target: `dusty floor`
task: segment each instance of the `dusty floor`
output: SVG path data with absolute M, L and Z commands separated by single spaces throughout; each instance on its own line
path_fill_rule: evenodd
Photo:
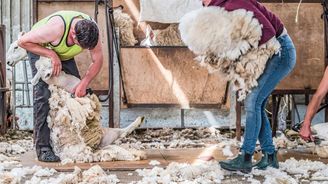
M 135 147 L 146 150 L 150 156 L 147 161 L 137 162 L 125 162 L 103 163 L 102 167 L 106 172 L 106 179 L 100 180 L 104 183 L 220 183 L 287 183 L 310 183 L 314 184 L 319 183 L 328 183 L 328 159 L 320 159 L 317 155 L 311 154 L 308 150 L 294 149 L 280 149 L 279 154 L 280 166 L 280 170 L 272 169 L 263 172 L 254 169 L 252 174 L 245 175 L 241 173 L 223 171 L 217 165 L 216 161 L 208 162 L 203 160 L 213 157 L 216 160 L 222 160 L 238 152 L 237 147 L 241 144 L 230 138 L 232 132 L 223 134 L 214 129 L 203 129 L 185 129 L 175 130 L 169 129 L 147 130 L 139 130 L 128 137 L 117 142 L 117 144 L 125 144 L 125 146 Z M 67 165 L 63 166 L 59 165 L 45 165 L 48 167 L 59 168 L 57 173 L 45 172 L 36 174 L 36 171 L 23 171 L 26 169 L 36 164 L 43 166 L 43 164 L 36 161 L 32 145 L 32 132 L 9 131 L 5 136 L 0 136 L 0 183 L 15 183 L 4 179 L 5 177 L 12 176 L 17 179 L 21 177 L 20 181 L 16 183 L 57 183 L 55 179 L 65 175 L 72 174 L 72 171 L 64 172 L 62 171 L 74 170 L 74 167 Z M 87 165 L 75 164 L 83 169 L 87 169 L 97 164 L 91 164 Z M 149 165 L 154 162 L 151 160 L 158 160 L 161 165 Z M 93 179 L 83 183 L 102 183 Z M 93 175 L 94 178 L 101 178 L 100 175 Z M 259 159 L 259 153 L 255 158 Z M 171 162 L 177 162 L 180 164 L 175 164 Z M 40 171 L 42 168 L 35 168 Z M 25 163 L 27 159 L 30 163 Z M 308 161 L 302 159 L 309 159 Z

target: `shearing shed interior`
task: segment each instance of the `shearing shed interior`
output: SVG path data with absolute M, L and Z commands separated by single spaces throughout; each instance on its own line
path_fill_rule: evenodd
M 328 0 L 69 0 L 0 0 L 0 184 L 60 184 L 97 183 L 120 184 L 213 184 L 220 183 L 283 184 L 315 184 L 328 183 L 328 74 Z

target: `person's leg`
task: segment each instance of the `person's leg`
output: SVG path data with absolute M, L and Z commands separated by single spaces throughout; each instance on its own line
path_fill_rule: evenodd
M 289 36 L 288 35 L 278 38 L 281 45 L 280 63 L 276 69 L 276 72 L 270 77 L 270 81 L 267 82 L 264 86 L 262 93 L 269 96 L 279 82 L 291 72 L 295 65 L 296 61 L 296 53 L 295 48 Z M 265 108 L 266 102 L 262 104 L 262 125 L 259 134 L 259 139 L 262 150 L 264 154 L 260 162 L 256 164 L 257 168 L 261 169 L 265 169 L 267 166 L 278 167 L 278 163 L 275 150 L 272 139 L 272 133 L 270 123 L 267 116 L 265 112 Z
M 220 166 L 228 170 L 232 168 L 236 170 L 240 170 L 240 168 L 248 170 L 249 162 L 244 160 L 254 153 L 255 148 L 257 139 L 261 132 L 261 141 L 264 147 L 269 151 L 271 151 L 270 149 L 274 148 L 271 135 L 271 130 L 270 126 L 266 120 L 262 126 L 262 118 L 266 119 L 266 115 L 262 117 L 266 99 L 271 93 L 277 84 L 291 71 L 295 64 L 296 58 L 295 49 L 288 35 L 284 37 L 278 39 L 282 46 L 282 52 L 273 56 L 267 63 L 266 67 L 263 73 L 258 80 L 258 86 L 253 89 L 251 93 L 247 97 L 245 102 L 246 118 L 246 124 L 244 136 L 244 140 L 243 145 L 241 149 L 243 154 L 235 159 L 229 162 L 220 162 Z M 245 159 L 241 159 L 242 156 Z
M 278 60 L 278 55 L 272 58 L 268 63 L 263 73 L 258 80 L 258 86 L 252 89 L 251 93 L 246 97 L 245 102 L 246 120 L 244 136 L 244 141 L 241 150 L 241 154 L 233 160 L 227 161 L 221 161 L 220 166 L 224 169 L 229 170 L 246 172 L 250 172 L 252 168 L 252 163 L 251 159 L 255 149 L 257 139 L 261 128 L 262 122 L 262 115 L 261 111 L 263 102 L 265 101 L 268 95 L 263 93 L 262 93 L 265 83 L 269 81 L 271 76 L 274 74 L 278 64 L 276 60 Z
M 253 90 L 249 96 L 251 98 L 246 99 L 246 112 L 254 113 L 255 110 L 256 114 L 256 118 L 247 117 L 250 115 L 246 115 L 246 127 L 244 142 L 242 149 L 251 154 L 254 152 L 257 138 L 259 138 L 262 147 L 265 151 L 273 153 L 274 149 L 271 134 L 271 129 L 270 124 L 268 120 L 264 111 L 265 103 L 266 99 L 272 92 L 277 85 L 293 68 L 295 64 L 296 60 L 296 56 L 295 49 L 288 35 L 278 38 L 281 45 L 281 52 L 273 56 L 268 62 L 266 68 L 264 72 L 261 76 L 258 81 L 258 86 Z M 255 119 L 260 122 L 253 123 Z M 257 116 L 261 116 L 261 119 L 257 118 Z M 257 115 L 259 113 L 262 115 Z
M 266 103 L 267 105 L 267 100 L 265 100 L 262 105 L 261 112 L 262 122 L 260 131 L 259 136 L 259 140 L 262 150 L 265 150 L 267 153 L 272 154 L 275 150 L 275 148 L 273 144 L 272 137 L 271 125 L 267 115 L 265 111 Z
M 55 161 L 59 161 L 59 158 L 55 156 L 52 152 L 50 142 L 50 130 L 48 126 L 47 119 L 48 113 L 50 109 L 49 106 L 48 100 L 50 97 L 50 91 L 48 90 L 48 86 L 44 81 L 40 80 L 33 88 L 33 107 L 34 129 L 34 134 L 35 144 L 37 155 L 40 161 L 48 161 L 50 162 Z M 28 56 L 30 64 L 32 71 L 32 75 L 35 76 L 37 72 L 37 70 L 35 66 L 35 62 L 41 57 L 32 53 L 28 52 Z

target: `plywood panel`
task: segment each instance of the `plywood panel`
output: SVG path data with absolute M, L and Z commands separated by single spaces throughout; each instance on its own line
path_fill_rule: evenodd
M 24 154 L 20 159 L 22 163 L 23 166 L 26 166 L 31 167 L 37 165 L 44 167 L 53 168 L 59 171 L 67 172 L 68 171 L 73 171 L 75 166 L 77 166 L 83 170 L 88 169 L 94 165 L 98 165 L 104 169 L 113 171 L 113 170 L 117 171 L 124 170 L 133 170 L 147 168 L 151 168 L 155 167 L 148 164 L 152 160 L 158 160 L 161 164 L 158 166 L 164 167 L 168 165 L 169 164 L 164 158 L 160 151 L 161 150 L 146 150 L 147 159 L 146 160 L 134 161 L 121 161 L 103 162 L 85 163 L 67 164 L 63 165 L 59 163 L 43 162 L 37 161 L 36 155 L 36 151 L 31 151 Z
M 107 35 L 105 27 L 105 16 L 104 7 L 100 5 L 99 10 L 98 19 L 98 23 L 100 30 L 101 41 L 103 48 L 104 59 L 104 63 L 102 68 L 100 72 L 97 76 L 92 82 L 90 86 L 95 90 L 104 90 L 108 89 L 108 56 L 107 39 L 106 35 Z M 60 10 L 73 10 L 82 12 L 87 14 L 93 17 L 94 15 L 94 2 L 53 2 L 49 3 L 45 2 L 40 2 L 38 5 L 38 20 L 43 18 L 50 14 Z M 89 51 L 86 50 L 82 53 L 75 57 L 81 76 L 85 76 L 84 75 L 92 61 L 90 56 Z
M 158 149 L 145 150 L 147 155 L 147 160 L 137 161 L 118 161 L 108 162 L 86 163 L 81 163 L 61 165 L 60 163 L 52 163 L 40 162 L 36 160 L 36 156 L 35 151 L 28 152 L 21 156 L 20 160 L 24 167 L 31 167 L 36 165 L 44 167 L 53 168 L 60 172 L 74 171 L 74 165 L 84 170 L 89 168 L 95 165 L 99 165 L 101 167 L 105 170 L 114 171 L 132 171 L 137 169 L 152 168 L 156 166 L 149 165 L 150 160 L 156 160 L 162 163 L 156 167 L 163 167 L 164 167 L 173 162 L 194 164 L 201 163 L 208 160 L 218 160 L 216 161 L 226 160 L 227 158 L 223 153 L 221 148 L 219 148 L 215 145 L 204 148 L 196 148 L 156 150 Z M 313 161 L 318 161 L 318 155 L 308 152 L 304 152 L 304 150 L 280 150 L 278 153 L 278 160 L 281 162 L 291 158 L 294 158 L 298 160 L 303 159 L 307 159 Z M 259 160 L 261 157 L 261 153 L 254 153 L 254 159 Z M 233 146 L 231 150 L 234 155 L 238 154 L 238 150 Z M 327 164 L 328 163 L 328 159 L 321 158 L 320 161 Z
M 322 9 L 320 4 L 312 4 L 310 3 L 302 4 L 299 14 L 299 22 L 295 24 L 295 19 L 297 4 L 293 3 L 274 3 L 265 5 L 279 16 L 285 24 L 294 42 L 297 49 L 297 64 L 292 74 L 282 81 L 277 89 L 302 89 L 306 87 L 316 88 L 323 74 L 324 67 L 323 56 L 323 22 L 321 18 Z M 172 84 L 169 84 L 159 71 L 148 49 L 135 48 L 135 49 L 122 49 L 122 59 L 124 70 L 124 82 L 128 97 L 129 103 L 175 103 L 182 104 L 172 90 Z M 207 74 L 207 72 L 196 65 L 190 64 L 194 62 L 191 53 L 178 53 L 178 50 L 174 51 L 170 51 L 164 55 L 165 52 L 158 49 L 152 49 L 159 53 L 154 54 L 159 57 L 165 69 L 168 69 L 178 82 L 189 103 L 219 103 L 224 91 L 223 82 L 214 80 L 221 77 L 216 77 Z M 52 2 L 50 3 L 40 2 L 38 14 L 40 18 L 58 10 L 67 9 L 78 10 L 93 16 L 94 7 L 94 3 L 90 2 Z M 137 25 L 139 14 L 139 0 L 114 0 L 114 6 L 123 5 L 125 12 L 129 13 L 136 22 L 135 33 L 140 41 L 145 37 L 141 27 Z M 108 54 L 106 46 L 106 39 L 103 39 L 105 61 L 103 69 L 96 79 L 92 84 L 93 89 L 108 89 L 108 76 L 107 74 L 108 68 L 107 62 Z M 90 63 L 91 59 L 89 54 L 86 52 L 77 57 L 78 65 L 83 74 Z M 102 37 L 105 38 L 104 29 L 103 9 L 100 8 L 99 23 Z M 162 28 L 167 25 L 153 24 L 155 28 Z M 207 88 L 203 90 L 205 78 L 208 78 Z M 196 66 L 197 70 L 191 68 Z
M 193 59 L 195 56 L 186 48 L 121 48 L 121 58 L 123 70 L 123 79 L 129 103 L 140 104 L 144 103 L 179 104 L 184 107 L 188 106 L 190 104 L 219 104 L 224 96 L 226 85 L 226 80 L 218 74 L 208 74 L 207 70 L 200 66 Z
M 277 14 L 283 21 L 290 35 L 293 40 L 297 50 L 297 63 L 295 68 L 289 76 L 281 82 L 277 89 L 303 89 L 308 87 L 314 89 L 316 89 L 323 75 L 324 69 L 324 35 L 323 20 L 321 19 L 322 7 L 320 4 L 308 3 L 301 5 L 299 12 L 298 22 L 296 24 L 295 19 L 297 8 L 297 3 L 274 3 L 270 4 L 265 4 L 268 8 Z
M 318 85 L 323 74 L 324 66 L 323 57 L 324 59 L 323 46 L 323 20 L 320 18 L 322 13 L 322 6 L 318 3 L 303 3 L 300 8 L 298 22 L 295 22 L 295 19 L 298 3 L 265 3 L 266 7 L 278 15 L 284 23 L 288 30 L 288 31 L 292 38 L 297 49 L 297 64 L 293 72 L 284 80 L 280 84 L 276 89 L 302 89 L 310 87 L 315 89 Z M 114 0 L 114 6 L 122 5 L 125 7 L 124 11 L 132 16 L 135 22 L 138 22 L 140 9 L 139 0 Z M 142 23 L 141 26 L 135 27 L 135 33 L 139 41 L 145 37 L 144 33 L 142 30 Z M 151 23 L 151 25 L 154 29 L 159 28 L 163 28 L 168 25 L 165 25 Z

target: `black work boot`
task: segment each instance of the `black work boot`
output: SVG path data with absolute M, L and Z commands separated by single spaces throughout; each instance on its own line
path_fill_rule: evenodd
M 270 154 L 266 153 L 267 152 L 262 151 L 262 157 L 260 161 L 253 166 L 255 168 L 260 170 L 264 170 L 268 167 L 279 168 L 279 163 L 277 159 L 277 151 L 273 152 L 275 153 Z
M 240 171 L 244 173 L 250 173 L 252 170 L 252 155 L 250 154 L 248 154 L 243 151 L 235 158 L 231 160 L 221 161 L 219 163 L 221 167 L 222 168 L 226 170 L 233 171 Z
M 38 153 L 38 160 L 44 162 L 59 162 L 60 160 L 60 158 L 54 154 L 54 153 L 50 147 L 42 147 Z

